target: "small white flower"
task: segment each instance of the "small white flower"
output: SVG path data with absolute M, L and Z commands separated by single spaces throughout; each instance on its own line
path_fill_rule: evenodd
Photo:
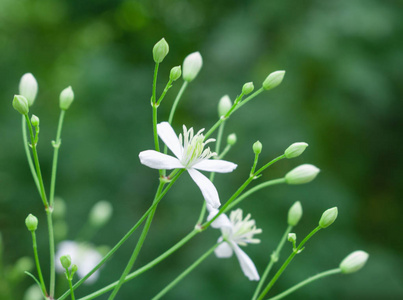
M 208 148 L 204 149 L 205 145 L 216 140 L 212 139 L 204 140 L 203 129 L 194 134 L 193 128 L 188 129 L 183 125 L 183 137 L 181 133 L 178 138 L 171 126 L 168 122 L 163 122 L 157 125 L 157 131 L 159 136 L 173 153 L 175 157 L 158 152 L 154 150 L 148 150 L 140 152 L 139 157 L 142 164 L 155 169 L 186 169 L 193 180 L 199 187 L 207 204 L 214 208 L 218 208 L 220 204 L 218 193 L 212 182 L 205 176 L 197 170 L 212 172 L 226 173 L 231 172 L 238 166 L 231 162 L 215 159 L 208 159 L 217 154 L 212 152 Z
M 231 257 L 234 251 L 237 257 L 243 272 L 251 281 L 253 280 L 258 281 L 260 278 L 255 265 L 249 257 L 238 245 L 245 246 L 248 244 L 255 244 L 260 243 L 260 239 L 253 238 L 254 235 L 262 232 L 262 230 L 256 228 L 255 221 L 250 219 L 251 215 L 249 213 L 243 220 L 242 215 L 243 214 L 241 209 L 236 209 L 238 210 L 232 211 L 229 218 L 225 214 L 221 214 L 211 225 L 212 227 L 221 229 L 222 235 L 218 240 L 218 243 L 222 243 L 215 249 L 216 256 L 220 258 L 226 258 Z M 207 206 L 207 207 L 210 212 L 208 219 L 211 220 L 218 212 L 218 210 Z
M 55 256 L 55 260 L 56 270 L 60 273 L 66 272 L 60 262 L 60 257 L 64 255 L 70 255 L 72 263 L 78 266 L 77 274 L 81 279 L 94 268 L 102 259 L 102 255 L 97 251 L 90 245 L 86 243 L 79 243 L 72 241 L 62 241 L 58 246 L 58 250 Z M 96 281 L 99 275 L 99 269 L 87 279 L 85 283 L 92 283 Z

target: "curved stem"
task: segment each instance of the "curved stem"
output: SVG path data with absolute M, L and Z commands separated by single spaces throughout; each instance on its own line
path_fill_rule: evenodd
M 168 120 L 169 124 L 173 124 L 172 123 L 177 106 L 182 96 L 188 85 L 188 81 L 184 81 L 180 90 L 177 96 L 174 101 L 173 105 L 170 112 Z M 166 151 L 163 152 L 166 153 Z
M 28 162 L 30 170 L 36 186 L 39 194 L 41 194 L 39 182 L 35 169 L 30 153 L 29 148 L 27 137 L 26 126 L 26 120 L 24 114 L 22 117 L 22 128 L 23 142 L 24 148 Z
M 47 296 L 46 286 L 45 285 L 41 270 L 38 254 L 37 247 L 36 236 L 35 231 L 30 232 L 32 236 L 33 248 L 35 261 L 38 274 L 40 282 L 40 284 L 43 294 Z
M 173 81 L 170 78 L 166 86 L 165 87 L 163 92 L 157 102 L 158 107 L 164 98 L 167 92 L 172 86 Z

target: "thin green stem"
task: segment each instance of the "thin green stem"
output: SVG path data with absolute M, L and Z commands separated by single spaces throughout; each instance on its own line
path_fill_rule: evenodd
M 188 81 L 184 81 L 178 94 L 174 101 L 173 105 L 170 112 L 168 120 L 169 124 L 173 124 L 172 123 L 177 106 L 182 96 L 188 85 Z M 166 153 L 166 151 L 163 152 Z
M 51 298 L 53 298 L 55 290 L 55 252 L 54 235 L 53 226 L 52 213 L 51 208 L 46 209 L 47 219 L 48 229 L 49 241 L 50 261 L 50 285 L 49 294 Z
M 164 98 L 167 92 L 172 86 L 173 81 L 170 78 L 166 86 L 165 87 L 163 92 L 157 102 L 158 107 Z
M 271 269 L 274 264 L 278 261 L 281 250 L 286 240 L 288 235 L 291 231 L 293 227 L 293 226 L 289 225 L 283 235 L 276 249 L 271 256 L 270 261 L 263 274 L 256 289 L 252 298 L 252 300 L 256 300 Z
M 283 292 L 271 298 L 268 299 L 271 300 L 277 300 L 281 299 L 295 291 L 300 288 L 312 282 L 325 277 L 336 274 L 341 273 L 340 267 L 335 269 L 332 269 L 318 274 L 307 279 L 297 284 Z
M 162 290 L 155 296 L 151 299 L 153 300 L 157 300 L 161 298 L 185 277 L 192 271 L 203 261 L 210 255 L 212 254 L 219 244 L 216 244 L 211 248 L 198 259 L 175 279 Z
M 68 279 L 71 297 L 72 300 L 75 300 L 74 290 L 72 284 L 72 280 L 70 279 Z
M 259 90 L 255 91 L 252 95 L 248 97 L 244 100 L 239 103 L 235 109 L 234 112 L 240 108 L 255 97 L 257 96 L 264 91 L 263 87 L 262 86 Z
M 156 63 L 155 66 L 153 81 L 152 96 L 152 101 L 151 101 L 154 105 L 156 102 L 156 91 L 157 79 L 158 73 L 159 63 Z
M 52 167 L 51 182 L 49 200 L 49 205 L 53 208 L 55 189 L 56 176 L 58 159 L 58 154 L 60 147 L 61 143 L 61 139 L 60 139 L 64 118 L 65 114 L 65 110 L 61 110 L 60 113 L 58 126 L 57 131 L 56 138 L 54 142 L 52 142 L 54 149 L 53 162 Z
M 222 159 L 229 151 L 231 149 L 232 145 L 228 145 L 230 144 L 226 145 L 226 146 L 222 152 L 218 157 L 218 159 Z
M 38 253 L 37 248 L 36 236 L 35 231 L 31 231 L 33 246 L 34 256 L 37 270 L 40 282 L 40 284 L 43 294 L 47 296 L 46 286 L 45 285 L 40 265 Z
M 297 248 L 293 250 L 293 251 L 277 272 L 269 283 L 259 297 L 258 300 L 262 300 L 264 297 L 282 274 L 287 267 L 290 263 L 296 254 L 298 254 L 302 249 L 304 244 L 317 232 L 322 228 L 318 226 L 305 237 L 303 241 L 299 244 Z
M 253 166 L 252 166 L 250 174 L 252 174 L 250 175 L 254 174 L 257 163 L 258 163 L 259 153 L 255 153 L 255 156 Z
M 23 142 L 24 148 L 28 162 L 30 170 L 36 186 L 39 194 L 41 194 L 39 182 L 35 169 L 30 152 L 29 147 L 27 136 L 26 127 L 27 126 L 25 117 L 23 114 L 22 119 L 22 128 Z
M 285 158 L 285 155 L 284 154 L 274 159 L 268 163 L 266 164 L 258 170 L 255 174 L 255 176 L 256 176 L 272 165 L 278 161 Z

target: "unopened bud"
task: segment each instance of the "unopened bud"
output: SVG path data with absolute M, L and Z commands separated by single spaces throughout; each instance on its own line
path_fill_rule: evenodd
M 153 48 L 153 58 L 156 63 L 161 63 L 169 52 L 169 46 L 165 39 L 163 38 L 158 42 L 157 42 Z
M 262 85 L 265 90 L 269 90 L 274 88 L 281 84 L 285 74 L 285 71 L 275 71 L 267 76 Z
M 60 261 L 62 266 L 63 266 L 64 269 L 68 269 L 70 267 L 71 263 L 71 256 L 69 255 L 64 255 L 60 257 Z
M 250 82 L 246 83 L 243 85 L 242 92 L 245 95 L 247 95 L 251 93 L 254 89 L 254 87 L 253 82 Z
M 38 89 L 38 84 L 34 76 L 30 73 L 25 73 L 21 78 L 19 85 L 19 94 L 23 96 L 27 99 L 29 107 L 30 105 L 31 107 L 36 98 L 37 93 Z
M 175 81 L 180 78 L 181 74 L 182 74 L 181 70 L 181 66 L 175 66 L 177 67 L 173 67 L 170 72 L 170 79 L 171 81 Z
M 297 200 L 291 207 L 288 212 L 288 225 L 292 226 L 296 226 L 300 220 L 302 216 L 303 213 L 301 203 L 298 201 Z
M 345 258 L 340 264 L 340 268 L 342 272 L 342 273 L 347 274 L 355 272 L 361 269 L 366 263 L 369 257 L 369 255 L 367 252 L 359 250 L 352 253 Z
M 318 168 L 310 164 L 305 164 L 295 168 L 289 172 L 285 175 L 285 179 L 287 184 L 304 184 L 309 182 L 313 180 L 317 175 L 320 171 Z
M 25 220 L 25 223 L 28 230 L 31 231 L 31 232 L 36 231 L 38 224 L 38 220 L 34 215 L 30 214 L 29 214 Z
M 289 233 L 288 236 L 288 241 L 294 243 L 296 243 L 296 238 L 297 238 L 295 233 Z
M 71 276 L 72 276 L 77 272 L 78 268 L 76 264 L 73 264 L 71 270 Z
M 32 115 L 31 120 L 31 122 L 32 126 L 36 127 L 39 126 L 39 122 L 40 122 L 39 118 L 35 115 Z
M 29 107 L 27 99 L 23 96 L 19 95 L 15 95 L 13 100 L 12 103 L 13 106 L 15 110 L 17 110 L 20 114 L 24 115 L 28 114 L 29 110 Z
M 67 110 L 70 106 L 74 99 L 74 93 L 70 85 L 69 87 L 65 88 L 61 93 L 59 99 L 60 108 L 63 110 Z
M 201 68 L 203 63 L 201 54 L 199 52 L 195 52 L 190 54 L 184 59 L 183 66 L 183 79 L 188 82 L 190 82 L 194 80 L 198 74 Z
M 228 135 L 227 140 L 227 144 L 231 145 L 231 146 L 235 145 L 237 141 L 237 137 L 235 133 L 231 133 L 233 134 Z
M 262 145 L 260 141 L 258 141 L 254 143 L 253 146 L 253 150 L 256 155 L 260 154 L 262 150 Z
M 230 109 L 231 109 L 232 105 L 231 101 L 228 95 L 224 95 L 220 100 L 218 106 L 218 113 L 220 117 L 223 116 L 225 116 Z
M 92 225 L 96 227 L 100 227 L 104 225 L 108 222 L 112 215 L 113 209 L 111 204 L 107 201 L 103 200 L 96 203 L 90 211 L 89 220 Z
M 299 143 L 294 143 L 287 148 L 284 153 L 284 154 L 287 159 L 291 159 L 292 158 L 297 157 L 303 153 L 308 145 L 307 143 L 303 142 L 297 142 Z
M 338 215 L 338 211 L 337 207 L 334 207 L 327 210 L 323 213 L 321 218 L 319 222 L 319 226 L 322 228 L 326 228 L 332 224 L 336 219 Z

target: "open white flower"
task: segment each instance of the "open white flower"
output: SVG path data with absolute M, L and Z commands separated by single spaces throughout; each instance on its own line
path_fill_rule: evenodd
M 157 125 L 157 131 L 159 136 L 167 146 L 173 153 L 175 157 L 158 152 L 154 150 L 148 150 L 140 152 L 139 157 L 142 164 L 155 169 L 186 169 L 191 177 L 200 189 L 207 204 L 214 208 L 218 208 L 220 204 L 218 193 L 212 182 L 205 176 L 197 170 L 212 172 L 225 173 L 233 171 L 238 166 L 231 162 L 215 159 L 208 159 L 217 154 L 212 152 L 208 148 L 204 149 L 205 145 L 216 140 L 212 139 L 204 140 L 203 129 L 194 134 L 193 128 L 188 129 L 183 125 L 183 137 L 181 133 L 178 138 L 170 124 L 167 122 L 163 122 Z
M 222 243 L 215 249 L 216 256 L 220 258 L 226 258 L 231 257 L 234 251 L 237 257 L 243 272 L 251 281 L 253 280 L 258 281 L 260 278 L 256 268 L 253 262 L 249 257 L 239 246 L 245 246 L 248 244 L 255 244 L 260 243 L 260 239 L 253 238 L 254 235 L 262 232 L 262 230 L 256 228 L 255 221 L 250 219 L 251 215 L 249 213 L 243 220 L 242 215 L 243 213 L 241 208 L 231 212 L 230 217 L 222 213 L 211 225 L 212 227 L 220 229 L 223 235 L 218 239 L 218 243 Z M 211 220 L 218 212 L 218 210 L 207 206 L 210 212 L 208 219 Z

